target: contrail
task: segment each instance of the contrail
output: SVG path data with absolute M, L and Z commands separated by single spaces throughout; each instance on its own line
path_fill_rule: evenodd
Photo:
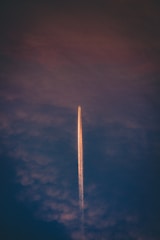
M 78 136 L 77 134 L 78 140 L 78 176 L 79 194 L 79 203 L 81 214 L 81 225 L 82 237 L 84 240 L 84 187 L 83 170 L 83 144 L 82 127 L 82 119 L 81 106 L 78 106 Z

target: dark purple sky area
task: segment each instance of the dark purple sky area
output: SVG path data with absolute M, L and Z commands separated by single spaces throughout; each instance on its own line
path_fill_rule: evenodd
M 81 240 L 80 225 L 80 217 L 78 201 L 77 162 L 77 107 L 81 104 L 83 119 L 84 151 L 85 223 L 85 240 L 156 240 L 160 239 L 160 131 L 160 7 L 160 1 L 139 0 L 79 1 L 5 1 L 0 2 L 0 158 L 0 181 L 1 187 L 0 210 L 0 240 Z

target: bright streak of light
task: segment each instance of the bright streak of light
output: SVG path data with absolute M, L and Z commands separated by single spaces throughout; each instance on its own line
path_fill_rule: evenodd
M 83 170 L 83 142 L 82 125 L 82 117 L 81 106 L 78 106 L 78 176 L 79 194 L 79 204 L 81 212 L 81 229 L 83 238 L 84 240 L 84 187 Z

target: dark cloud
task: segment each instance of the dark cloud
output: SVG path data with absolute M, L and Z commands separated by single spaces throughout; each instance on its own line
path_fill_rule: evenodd
M 155 171 L 154 164 L 150 161 L 150 157 L 155 158 L 159 150 L 154 150 L 150 143 L 155 147 L 159 139 L 153 139 L 154 135 L 152 130 L 134 127 L 130 127 L 117 123 L 104 124 L 102 128 L 97 124 L 92 127 L 84 122 L 85 177 L 85 217 L 86 235 L 87 239 L 106 238 L 118 239 L 127 238 L 136 240 L 140 237 L 143 239 L 157 239 L 158 229 L 156 217 L 157 206 L 159 201 L 155 202 L 155 195 L 157 199 L 158 184 L 154 178 Z M 11 114 L 7 125 L 1 127 L 5 132 L 5 136 L 3 140 L 16 164 L 17 183 L 21 184 L 22 188 L 18 198 L 23 201 L 37 204 L 36 217 L 48 222 L 56 221 L 66 226 L 71 232 L 73 239 L 79 239 L 80 234 L 78 228 L 78 203 L 77 178 L 75 168 L 77 170 L 75 138 L 76 140 L 75 127 L 71 127 L 76 120 L 76 114 L 70 118 L 71 112 L 64 109 L 58 109 L 45 105 L 45 109 L 40 105 L 39 112 L 32 106 L 27 109 L 23 103 L 23 110 L 16 104 L 13 110 L 14 114 Z M 149 219 L 153 219 L 153 223 L 148 229 Z

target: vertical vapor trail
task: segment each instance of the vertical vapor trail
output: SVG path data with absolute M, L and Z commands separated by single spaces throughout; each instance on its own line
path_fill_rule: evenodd
M 83 144 L 82 127 L 82 119 L 81 108 L 82 107 L 78 106 L 78 176 L 79 194 L 79 202 L 81 213 L 81 218 L 82 236 L 83 234 L 84 235 L 84 185 L 83 174 Z M 84 240 L 84 236 L 83 238 Z

